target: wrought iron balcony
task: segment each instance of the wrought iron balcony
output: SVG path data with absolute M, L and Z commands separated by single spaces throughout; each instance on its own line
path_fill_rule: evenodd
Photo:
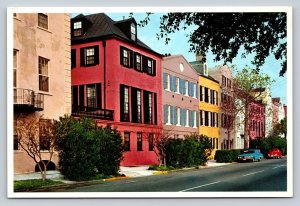
M 27 112 L 42 111 L 44 108 L 44 96 L 43 94 L 35 93 L 33 90 L 20 88 L 15 88 L 14 91 L 14 108 L 15 112 Z
M 83 106 L 72 105 L 72 116 L 76 116 L 78 117 L 83 116 L 92 118 L 96 119 L 109 120 L 113 120 L 113 118 L 114 110 L 101 109 L 89 107 Z

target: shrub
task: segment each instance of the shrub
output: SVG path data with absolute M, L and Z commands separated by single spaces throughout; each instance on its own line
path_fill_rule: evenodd
M 166 158 L 167 166 L 170 167 L 178 168 L 187 167 L 197 166 L 205 164 L 207 162 L 208 156 L 207 150 L 210 150 L 210 145 L 208 139 L 198 135 L 192 135 L 190 136 L 186 136 L 185 139 L 173 139 L 173 138 L 168 140 L 166 148 Z
M 56 149 L 59 155 L 59 170 L 67 179 L 79 181 L 82 180 L 88 180 L 97 176 L 97 174 L 110 175 L 114 175 L 118 173 L 120 162 L 122 158 L 122 153 L 123 149 L 121 136 L 116 130 L 109 127 L 103 128 L 96 125 L 95 121 L 87 118 L 81 118 L 80 120 L 76 120 L 70 117 L 65 116 L 55 123 L 55 134 L 57 138 L 56 145 Z
M 216 162 L 221 163 L 229 163 L 237 161 L 237 158 L 239 154 L 241 154 L 242 149 L 235 149 L 231 150 L 217 150 L 215 156 L 215 158 Z

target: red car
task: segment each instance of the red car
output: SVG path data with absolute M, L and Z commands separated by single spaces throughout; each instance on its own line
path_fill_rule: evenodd
M 282 158 L 282 152 L 277 148 L 273 148 L 269 151 L 268 156 L 270 158 L 278 158 L 276 159 L 281 158 Z

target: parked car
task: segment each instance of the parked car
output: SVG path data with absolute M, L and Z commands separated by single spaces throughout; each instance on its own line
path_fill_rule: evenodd
M 251 162 L 258 161 L 258 162 L 264 157 L 260 150 L 261 149 L 248 149 L 243 151 L 242 150 L 242 154 L 238 155 L 238 162 L 244 162 L 249 161 Z
M 276 159 L 281 158 L 282 158 L 282 151 L 281 153 L 280 149 L 276 148 L 272 148 L 269 152 L 268 154 L 268 158 L 278 158 Z

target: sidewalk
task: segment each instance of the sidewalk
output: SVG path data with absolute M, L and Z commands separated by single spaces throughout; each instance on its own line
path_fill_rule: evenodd
M 149 166 L 145 165 L 147 166 L 126 167 L 121 166 L 120 169 L 120 174 L 123 174 L 127 176 L 125 177 L 138 177 L 154 175 L 165 173 L 169 173 L 168 172 L 164 172 L 153 170 L 148 170 Z M 38 171 L 37 173 L 33 173 L 21 174 L 14 175 L 14 180 L 21 180 L 36 179 L 40 179 L 41 177 L 40 173 Z M 47 177 L 48 179 L 57 180 L 63 180 L 63 176 L 57 171 L 48 171 L 47 173 Z M 209 160 L 206 166 L 202 166 L 199 168 L 204 168 L 217 167 L 227 165 L 233 163 L 218 163 L 217 164 L 215 160 Z M 183 170 L 186 170 L 190 168 L 187 168 Z

